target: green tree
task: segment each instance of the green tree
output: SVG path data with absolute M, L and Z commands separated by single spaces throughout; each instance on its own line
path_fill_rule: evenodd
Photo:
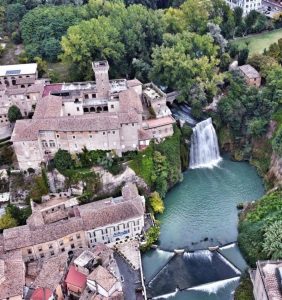
M 23 18 L 20 24 L 21 34 L 26 51 L 30 59 L 32 59 L 37 56 L 54 61 L 57 57 L 61 50 L 60 43 L 61 37 L 66 33 L 68 28 L 72 25 L 79 23 L 83 18 L 87 18 L 85 6 L 79 7 L 63 5 L 61 6 L 51 6 L 40 6 L 28 12 Z
M 242 8 L 237 6 L 237 7 L 234 8 L 234 16 L 235 26 L 237 27 L 241 25 L 243 21 L 243 10 Z
M 254 137 L 260 137 L 264 134 L 266 133 L 268 121 L 262 118 L 257 117 L 250 120 L 247 125 L 248 126 L 248 130 L 249 134 L 253 136 Z
M 217 73 L 217 66 L 219 62 L 216 58 L 218 47 L 214 45 L 211 37 L 207 35 L 203 35 L 201 36 L 195 33 L 185 32 L 175 35 L 167 34 L 164 37 L 164 41 L 163 45 L 154 49 L 152 57 L 153 58 L 152 65 L 151 78 L 158 83 L 180 91 L 180 100 L 192 101 L 190 94 L 191 89 L 196 85 L 201 85 L 205 92 L 214 95 L 217 90 L 217 84 L 221 81 L 221 77 Z
M 19 3 L 15 3 L 13 4 L 9 4 L 6 9 L 7 31 L 10 33 L 14 32 L 18 27 L 20 21 L 25 14 L 26 13 L 26 9 L 24 5 Z
M 69 152 L 66 150 L 59 149 L 56 153 L 54 157 L 54 164 L 56 169 L 58 169 L 58 171 L 63 173 L 65 171 L 68 169 L 70 169 L 73 167 L 73 163 L 72 158 Z
M 274 139 L 272 141 L 272 146 L 274 151 L 281 157 L 282 157 L 282 126 L 280 126 L 280 127 L 275 135 Z
M 150 201 L 150 205 L 155 213 L 163 213 L 165 208 L 164 205 L 163 201 L 160 196 L 158 192 L 155 192 L 151 193 L 149 200 Z
M 10 228 L 15 227 L 18 225 L 16 220 L 9 214 L 5 213 L 4 215 L 0 217 L 0 229 L 2 230 Z
M 272 70 L 278 67 L 278 64 L 276 60 L 272 57 L 267 55 L 259 54 L 255 54 L 248 58 L 248 63 L 253 66 L 256 70 L 258 70 L 260 74 L 264 79 L 267 77 L 271 70 Z
M 113 69 L 121 64 L 122 64 L 125 50 L 124 45 L 120 40 L 120 34 L 117 28 L 109 18 L 105 17 L 99 17 L 96 19 L 92 19 L 88 21 L 82 21 L 79 25 L 73 26 L 68 29 L 67 35 L 62 38 L 62 43 L 63 53 L 62 57 L 64 61 L 77 64 L 80 70 L 87 70 L 85 78 L 92 78 L 91 61 L 96 60 L 108 59 Z
M 34 60 L 37 64 L 38 74 L 39 77 L 41 77 L 45 74 L 47 73 L 48 69 L 47 62 L 45 61 L 40 57 L 35 57 Z
M 206 32 L 208 20 L 209 20 L 210 13 L 212 9 L 212 2 L 209 0 L 196 1 L 192 0 L 186 0 L 180 7 L 183 15 L 183 19 L 186 29 L 187 27 L 189 31 L 196 32 L 203 34 L 202 33 Z
M 279 220 L 266 227 L 264 237 L 263 246 L 263 250 L 267 255 L 270 259 L 281 259 L 282 255 L 282 220 Z
M 8 118 L 11 123 L 13 123 L 20 119 L 22 119 L 22 115 L 20 109 L 15 105 L 13 105 L 9 108 L 8 113 Z
M 239 66 L 242 65 L 246 64 L 248 57 L 249 53 L 249 49 L 248 48 L 244 48 L 239 50 L 238 59 L 238 64 Z
M 220 58 L 220 69 L 222 72 L 227 71 L 228 71 L 229 66 L 231 62 L 231 58 L 229 54 L 227 53 L 223 53 L 221 57 Z

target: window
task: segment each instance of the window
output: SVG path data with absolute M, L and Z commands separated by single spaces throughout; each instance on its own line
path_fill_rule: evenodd
M 42 251 L 42 247 L 40 247 L 42 246 L 38 247 L 38 251 Z
M 48 245 L 49 249 L 52 249 L 54 247 L 52 246 L 54 245 L 50 244 Z
M 111 105 L 112 110 L 114 107 L 114 105 Z
M 42 142 L 41 143 L 43 148 L 48 148 L 48 144 L 46 140 L 42 140 Z
M 85 99 L 89 99 L 89 98 L 88 94 L 85 94 L 84 97 Z
M 73 136 L 73 140 L 74 139 L 77 137 Z
M 91 138 L 92 138 L 92 135 L 88 136 Z
M 61 252 L 64 252 L 65 250 L 64 246 L 62 249 L 61 247 Z
M 54 140 L 50 140 L 49 143 L 49 144 L 51 148 L 55 148 L 55 144 Z
M 73 241 L 73 237 L 71 237 L 73 236 L 69 237 L 69 241 Z
M 112 131 L 113 134 L 115 134 L 115 131 Z
M 80 109 L 81 108 L 77 107 L 77 111 L 80 111 Z
M 134 123 L 132 123 L 133 128 L 134 127 Z
M 60 138 L 60 135 L 58 134 L 55 136 L 58 138 Z
M 96 94 L 92 94 L 92 98 L 96 98 Z
M 30 99 L 30 97 L 31 96 L 27 95 L 27 99 Z
M 103 132 L 103 135 L 105 135 L 105 132 Z
M 71 249 L 74 249 L 75 247 L 75 245 L 73 244 L 71 244 Z
M 30 249 L 27 250 L 28 254 L 32 254 L 32 250 Z
M 76 234 L 76 238 L 79 239 L 80 239 L 80 234 Z
M 59 244 L 61 247 L 64 243 L 62 239 L 60 242 L 59 240 Z
M 52 251 L 54 250 L 50 251 L 50 255 L 53 256 L 54 255 L 54 251 Z
M 41 253 L 40 256 L 40 258 L 44 258 L 44 253 Z

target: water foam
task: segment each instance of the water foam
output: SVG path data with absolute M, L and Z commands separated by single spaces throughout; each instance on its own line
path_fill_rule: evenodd
M 201 168 L 212 168 L 218 165 L 218 164 L 222 159 L 220 156 L 218 142 L 216 132 L 213 126 L 211 117 L 205 120 L 196 124 L 196 125 L 193 129 L 193 134 L 191 139 L 190 162 L 190 169 Z
M 229 284 L 235 282 L 239 282 L 240 278 L 239 275 L 238 277 L 234 277 L 232 278 L 214 282 L 209 283 L 201 285 L 187 289 L 187 291 L 192 290 L 197 291 L 201 291 L 206 292 L 210 294 L 216 294 L 219 289 L 223 288 Z
M 177 289 L 176 288 L 175 292 L 170 293 L 158 296 L 153 298 L 153 300 L 162 299 L 168 299 L 173 297 L 177 294 L 179 290 Z

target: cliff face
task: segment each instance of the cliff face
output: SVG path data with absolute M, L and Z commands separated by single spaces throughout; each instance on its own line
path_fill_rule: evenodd
M 274 186 L 282 186 L 282 158 L 277 156 L 275 153 L 273 153 L 271 159 L 271 163 L 269 171 L 267 175 L 268 180 L 274 184 Z

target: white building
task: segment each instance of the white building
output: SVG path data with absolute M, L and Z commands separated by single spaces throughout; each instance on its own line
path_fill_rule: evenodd
M 240 7 L 243 9 L 243 13 L 244 15 L 248 14 L 251 10 L 258 10 L 262 5 L 262 0 L 225 0 L 226 3 L 233 9 L 236 7 Z

